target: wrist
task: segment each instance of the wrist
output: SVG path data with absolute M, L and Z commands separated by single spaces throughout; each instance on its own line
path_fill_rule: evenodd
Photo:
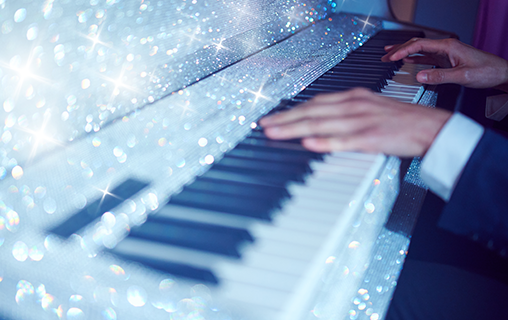
M 468 161 L 471 155 L 482 136 L 484 131 L 483 127 L 459 113 L 455 113 L 447 122 L 438 135 L 422 161 L 421 172 L 421 177 L 431 190 L 444 200 L 448 201 L 459 179 L 463 169 Z
M 502 83 L 494 87 L 494 88 L 508 93 L 508 61 L 503 59 L 504 62 L 504 66 L 501 71 L 502 78 L 501 79 Z

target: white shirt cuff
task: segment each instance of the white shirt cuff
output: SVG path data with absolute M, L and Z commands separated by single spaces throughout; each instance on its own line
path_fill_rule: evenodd
M 459 113 L 455 113 L 444 126 L 423 158 L 421 168 L 421 177 L 424 182 L 430 189 L 444 200 L 448 202 L 462 172 L 483 134 L 484 128 L 474 121 Z
M 494 120 L 499 121 L 503 120 L 508 114 L 508 94 L 499 95 L 487 97 L 486 104 L 485 114 L 487 118 Z

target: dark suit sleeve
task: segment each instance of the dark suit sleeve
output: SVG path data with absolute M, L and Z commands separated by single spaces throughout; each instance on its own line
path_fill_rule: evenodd
M 439 222 L 439 226 L 454 233 L 470 237 L 503 254 L 508 253 L 508 139 L 490 130 L 486 130 L 484 135 L 477 146 L 465 168 L 449 201 L 443 210 Z

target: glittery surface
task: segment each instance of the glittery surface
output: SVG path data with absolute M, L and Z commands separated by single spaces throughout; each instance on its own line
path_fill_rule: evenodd
M 257 119 L 276 105 L 280 99 L 292 97 L 326 70 L 344 58 L 349 51 L 359 46 L 380 28 L 380 21 L 345 14 L 331 15 L 341 7 L 335 1 L 190 1 L 62 0 L 28 1 L 0 0 L 0 18 L 2 49 L 0 53 L 0 116 L 3 127 L 0 143 L 0 316 L 13 319 L 139 319 L 144 318 L 199 319 L 232 319 L 235 307 L 214 298 L 214 288 L 171 277 L 102 253 L 103 248 L 114 248 L 132 227 L 143 223 L 149 214 L 158 210 L 173 194 L 219 159 L 249 132 Z M 64 240 L 48 231 L 77 212 L 104 198 L 128 178 L 147 183 L 140 191 Z M 383 199 L 365 202 L 365 215 L 380 211 L 386 193 L 375 191 Z M 393 193 L 393 187 L 380 178 L 379 185 Z M 354 249 L 362 243 L 349 241 L 348 246 Z
M 2 50 L 0 54 L 0 66 L 2 82 L 0 97 L 5 113 L 2 118 L 4 124 L 2 156 L 12 163 L 2 164 L 3 170 L 11 172 L 16 163 L 27 165 L 46 150 L 66 144 L 91 132 L 97 132 L 110 122 L 191 84 L 208 75 L 268 46 L 272 45 L 331 13 L 336 5 L 332 2 L 260 1 L 225 2 L 221 1 L 53 1 L 1 1 L 1 11 Z

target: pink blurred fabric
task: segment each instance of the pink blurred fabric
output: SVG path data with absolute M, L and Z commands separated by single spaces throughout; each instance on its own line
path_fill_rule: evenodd
M 477 48 L 497 55 L 506 59 L 508 59 L 508 0 L 480 0 L 473 44 Z

